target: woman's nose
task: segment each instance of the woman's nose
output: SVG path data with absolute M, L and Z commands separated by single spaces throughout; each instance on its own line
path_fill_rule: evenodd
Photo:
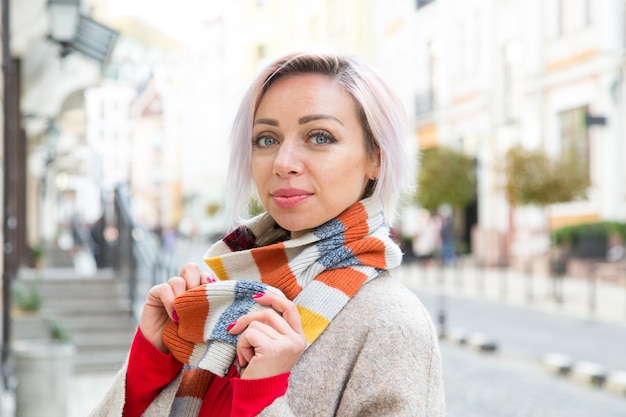
M 302 157 L 301 152 L 296 141 L 285 140 L 279 147 L 274 160 L 273 167 L 273 173 L 280 176 L 296 175 L 302 172 Z

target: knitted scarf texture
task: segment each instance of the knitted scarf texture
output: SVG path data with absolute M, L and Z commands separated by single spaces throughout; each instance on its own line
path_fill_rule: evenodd
M 174 356 L 186 364 L 181 385 L 170 416 L 197 416 L 203 399 L 213 375 L 226 375 L 235 358 L 237 337 L 229 334 L 225 328 L 240 316 L 256 309 L 265 308 L 252 300 L 252 295 L 258 292 L 282 293 L 296 304 L 301 318 L 304 332 L 309 345 L 313 343 L 364 283 L 376 278 L 386 270 L 398 266 L 403 258 L 400 249 L 390 237 L 390 231 L 384 216 L 382 203 L 378 199 L 366 198 L 354 204 L 337 217 L 296 239 L 289 239 L 289 234 L 278 226 L 268 214 L 263 214 L 240 226 L 208 250 L 204 257 L 205 262 L 221 281 L 196 288 L 177 297 L 174 303 L 179 319 L 178 325 L 170 322 L 164 331 L 163 340 Z

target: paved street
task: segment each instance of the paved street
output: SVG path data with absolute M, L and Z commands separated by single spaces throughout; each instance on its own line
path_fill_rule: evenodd
M 551 376 L 542 369 L 537 362 L 523 358 L 499 354 L 482 354 L 444 342 L 441 346 L 444 362 L 444 378 L 447 406 L 447 417 L 624 417 L 626 413 L 626 399 Z
M 578 318 L 548 313 L 515 306 L 505 305 L 489 301 L 451 296 L 446 296 L 445 301 L 446 320 L 449 329 L 462 328 L 468 331 L 486 333 L 498 342 L 500 352 L 512 357 L 520 357 L 530 360 L 538 360 L 548 352 L 557 352 L 567 355 L 574 359 L 592 361 L 604 364 L 609 369 L 626 370 L 626 325 L 596 322 Z M 436 320 L 439 309 L 441 297 L 437 293 L 421 290 L 417 294 Z
M 509 296 L 506 303 L 494 293 L 496 275 L 487 276 L 484 284 L 491 292 L 491 296 L 478 297 L 470 288 L 460 291 L 451 288 L 452 282 L 442 283 L 440 271 L 425 270 L 414 265 L 403 269 L 401 277 L 418 295 L 436 322 L 441 312 L 445 312 L 445 321 L 448 331 L 462 329 L 471 332 L 485 333 L 497 343 L 498 349 L 493 353 L 481 353 L 442 339 L 441 346 L 444 363 L 444 376 L 449 417 L 519 417 L 526 416 L 557 417 L 626 416 L 626 398 L 547 373 L 540 360 L 547 352 L 558 352 L 578 361 L 593 361 L 605 366 L 607 370 L 626 370 L 626 322 L 619 323 L 619 312 L 605 321 L 584 318 L 585 304 L 579 305 L 577 312 L 572 305 L 568 314 L 554 312 L 538 301 L 523 306 L 522 297 Z M 612 300 L 619 304 L 619 297 Z M 452 275 L 448 272 L 448 282 Z

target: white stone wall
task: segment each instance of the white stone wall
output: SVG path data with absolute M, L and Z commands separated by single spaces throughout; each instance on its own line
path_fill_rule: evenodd
M 414 126 L 418 128 L 432 123 L 436 128 L 438 144 L 462 149 L 477 157 L 479 165 L 479 228 L 485 231 L 485 235 L 506 234 L 510 227 L 508 206 L 501 189 L 503 178 L 497 170 L 507 150 L 516 143 L 543 150 L 550 155 L 558 155 L 560 146 L 559 112 L 587 104 L 593 114 L 608 117 L 607 125 L 590 127 L 592 186 L 587 200 L 551 206 L 548 212 L 531 207 L 517 208 L 513 218 L 516 228 L 529 236 L 546 229 L 548 216 L 562 220 L 595 216 L 599 219 L 626 220 L 626 187 L 624 131 L 624 59 L 622 55 L 625 39 L 624 2 L 619 0 L 589 2 L 589 16 L 585 11 L 585 0 L 573 0 L 567 4 L 564 15 L 559 18 L 556 0 L 517 0 L 497 1 L 475 0 L 437 0 L 406 17 L 412 33 L 406 65 L 414 70 L 404 81 L 416 94 L 429 88 L 431 81 L 428 70 L 429 43 L 435 42 L 438 55 L 437 77 L 439 98 L 438 108 L 432 113 L 413 117 Z M 504 73 L 505 55 L 513 62 L 511 73 L 512 87 L 511 118 L 506 118 L 505 105 Z M 517 242 L 517 247 L 529 247 L 523 242 Z

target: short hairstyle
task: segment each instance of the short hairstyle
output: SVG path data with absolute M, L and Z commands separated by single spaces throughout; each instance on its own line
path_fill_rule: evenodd
M 262 97 L 272 83 L 278 79 L 289 75 L 316 74 L 327 75 L 336 81 L 352 97 L 357 109 L 366 138 L 366 150 L 371 158 L 375 158 L 376 150 L 380 150 L 380 171 L 372 195 L 382 199 L 388 221 L 392 222 L 399 199 L 404 192 L 409 191 L 413 183 L 413 172 L 408 153 L 405 148 L 406 134 L 406 116 L 401 102 L 380 76 L 371 68 L 353 58 L 329 53 L 308 53 L 291 54 L 278 59 L 271 63 L 256 76 L 243 98 L 237 111 L 232 128 L 229 173 L 227 181 L 226 209 L 232 223 L 246 217 L 250 201 L 257 196 L 251 169 L 252 149 L 252 133 L 254 116 Z

